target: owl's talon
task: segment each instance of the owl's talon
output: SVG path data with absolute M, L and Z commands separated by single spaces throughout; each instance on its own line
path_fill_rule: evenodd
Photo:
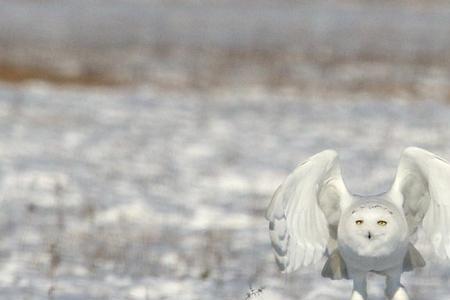
M 401 285 L 398 289 L 393 292 L 388 292 L 390 291 L 386 290 L 386 296 L 388 300 L 409 300 L 409 297 L 404 287 L 402 286 Z
M 351 298 L 351 300 L 366 300 L 367 298 L 367 290 L 366 273 L 357 273 L 353 270 L 350 270 L 351 273 L 353 278 L 353 290 Z
M 350 300 L 366 300 L 367 298 L 366 296 L 362 295 L 357 291 L 353 291 L 352 295 Z

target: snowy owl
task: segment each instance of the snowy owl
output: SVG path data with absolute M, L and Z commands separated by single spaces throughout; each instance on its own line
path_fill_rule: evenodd
M 270 236 L 277 264 L 282 272 L 288 273 L 317 262 L 326 254 L 328 258 L 322 270 L 322 276 L 334 279 L 353 279 L 353 288 L 351 300 L 367 300 L 366 277 L 368 272 L 373 272 L 386 277 L 385 293 L 387 298 L 393 300 L 405 300 L 410 299 L 400 281 L 401 273 L 426 265 L 423 258 L 413 245 L 412 241 L 419 225 L 430 240 L 438 257 L 445 259 L 450 259 L 450 165 L 443 159 L 425 150 L 410 146 L 402 154 L 395 179 L 390 189 L 384 193 L 372 196 L 360 196 L 349 193 L 342 179 L 337 153 L 332 150 L 326 150 L 311 157 L 296 168 L 276 190 L 266 213 L 269 224 Z

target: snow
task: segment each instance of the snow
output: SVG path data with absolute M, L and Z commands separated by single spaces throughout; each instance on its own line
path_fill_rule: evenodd
M 450 6 L 444 1 L 351 1 L 254 1 L 158 0 L 0 1 L 0 65 L 36 70 L 41 79 L 53 74 L 70 80 L 89 75 L 95 80 L 129 82 L 133 84 L 106 88 L 57 85 L 36 81 L 0 85 L 0 294 L 2 299 L 119 300 L 178 299 L 288 300 L 345 299 L 350 295 L 351 283 L 320 278 L 322 263 L 289 276 L 279 273 L 273 259 L 264 212 L 274 191 L 288 173 L 309 156 L 330 147 L 338 151 L 342 162 L 344 178 L 351 192 L 371 195 L 386 189 L 392 181 L 401 151 L 409 145 L 421 146 L 450 160 L 449 54 L 450 40 Z M 430 244 L 421 236 L 417 246 L 425 255 L 428 267 L 404 276 L 404 282 L 414 300 L 450 298 L 450 266 L 432 257 Z M 372 274 L 369 283 L 370 299 L 383 299 L 383 278 Z M 252 289 L 260 292 L 247 296 Z
M 310 155 L 327 148 L 337 149 L 341 157 L 344 177 L 351 191 L 358 193 L 376 193 L 387 187 L 392 180 L 401 150 L 410 145 L 421 146 L 444 157 L 450 158 L 450 107 L 445 102 L 431 101 L 381 100 L 362 95 L 327 97 L 320 95 L 279 95 L 259 90 L 216 93 L 163 93 L 148 86 L 109 89 L 64 87 L 34 82 L 20 85 L 0 85 L 0 152 L 2 158 L 0 184 L 1 199 L 0 228 L 0 292 L 7 299 L 245 299 L 250 286 L 264 290 L 250 299 L 344 299 L 350 294 L 351 284 L 347 281 L 330 281 L 319 276 L 322 263 L 287 277 L 277 271 L 271 252 L 264 211 L 276 187 L 295 166 Z M 404 281 L 414 299 L 446 298 L 449 293 L 449 268 L 432 257 L 425 239 L 419 239 L 419 248 L 425 253 L 429 263 L 425 269 L 404 276 Z M 376 299 L 383 298 L 383 279 L 374 275 L 369 279 L 369 293 Z

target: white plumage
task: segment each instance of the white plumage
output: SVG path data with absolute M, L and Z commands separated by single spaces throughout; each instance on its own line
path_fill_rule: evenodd
M 354 287 L 351 300 L 367 300 L 366 283 L 367 272 L 374 272 L 386 276 L 386 296 L 392 300 L 409 300 L 407 293 L 399 281 L 402 273 L 425 265 L 424 260 L 412 244 L 412 239 L 419 225 L 430 239 L 437 255 L 441 258 L 450 259 L 450 165 L 443 159 L 423 149 L 412 147 L 406 149 L 401 157 L 395 180 L 390 190 L 380 195 L 363 197 L 349 193 L 342 179 L 337 153 L 332 150 L 323 151 L 311 157 L 293 171 L 276 191 L 266 213 L 266 217 L 269 221 L 269 230 L 276 261 L 282 272 L 290 273 L 302 267 L 318 262 L 325 255 L 329 256 L 321 275 L 334 279 L 353 279 Z

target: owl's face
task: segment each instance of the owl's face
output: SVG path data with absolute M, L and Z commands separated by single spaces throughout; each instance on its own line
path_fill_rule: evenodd
M 397 249 L 398 245 L 405 240 L 407 232 L 407 226 L 404 218 L 394 206 L 381 204 L 378 202 L 367 202 L 369 203 L 360 204 L 350 208 L 342 218 L 339 230 L 339 240 L 361 256 L 377 257 L 379 256 L 388 255 Z

